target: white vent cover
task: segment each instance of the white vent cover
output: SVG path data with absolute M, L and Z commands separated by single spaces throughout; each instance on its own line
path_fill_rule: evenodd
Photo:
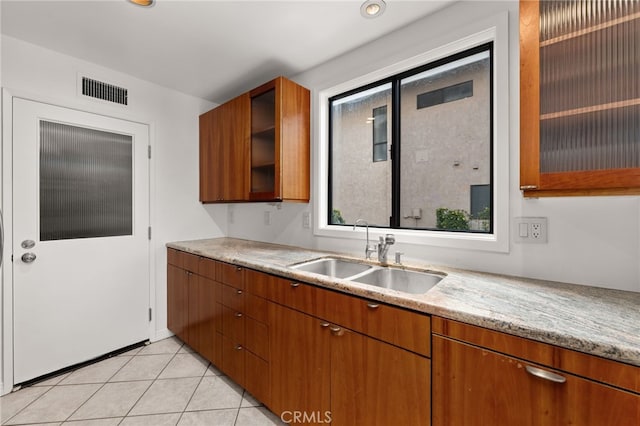
M 85 77 L 82 77 L 82 94 L 91 97 L 123 105 L 128 105 L 128 89 Z

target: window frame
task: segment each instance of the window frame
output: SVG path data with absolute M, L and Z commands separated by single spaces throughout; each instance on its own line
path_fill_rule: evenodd
M 509 48 L 508 13 L 504 12 L 490 18 L 486 27 L 480 31 L 456 36 L 456 39 L 418 55 L 346 82 L 319 91 L 317 95 L 318 120 L 316 128 L 317 142 L 314 147 L 314 214 L 317 219 L 314 223 L 314 235 L 322 237 L 345 238 L 362 240 L 362 232 L 350 226 L 330 225 L 328 214 L 329 169 L 331 160 L 329 150 L 329 120 L 330 116 L 329 99 L 338 95 L 361 90 L 363 87 L 377 85 L 387 79 L 489 42 L 493 42 L 493 99 L 492 112 L 494 133 L 491 157 L 494 165 L 492 173 L 493 193 L 493 208 L 492 216 L 493 228 L 490 233 L 472 233 L 449 231 L 439 231 L 381 227 L 371 227 L 370 232 L 373 240 L 389 232 L 395 234 L 398 242 L 443 247 L 496 252 L 509 252 Z
M 417 76 L 427 71 L 441 67 L 482 53 L 487 52 L 491 61 L 489 65 L 489 71 L 491 75 L 489 82 L 489 89 L 491 93 L 489 100 L 489 120 L 491 124 L 491 129 L 489 141 L 489 167 L 490 171 L 489 188 L 493 187 L 494 182 L 493 167 L 494 169 L 493 153 L 495 122 L 493 114 L 495 76 L 494 71 L 494 41 L 489 41 L 444 57 L 439 59 L 402 72 L 365 86 L 356 88 L 345 93 L 341 93 L 328 99 L 329 104 L 370 90 L 387 85 L 391 85 L 391 146 L 389 152 L 392 163 L 391 200 L 391 209 L 388 226 L 369 225 L 373 227 L 393 230 L 412 229 L 419 231 L 452 232 L 479 233 L 486 234 L 492 232 L 493 221 L 490 221 L 489 231 L 452 230 L 448 231 L 434 228 L 414 228 L 401 226 L 401 211 L 402 201 L 401 196 L 402 178 L 401 174 L 402 160 L 402 125 L 401 96 L 403 80 Z M 329 169 L 327 199 L 327 220 L 330 224 L 333 208 L 332 190 L 333 176 L 332 172 L 333 160 L 331 155 L 333 143 L 331 127 L 333 123 L 332 110 L 329 106 L 330 112 L 328 124 L 329 128 L 328 144 L 329 152 Z M 466 81 L 439 90 L 470 83 Z M 389 104 L 372 109 L 384 108 L 388 110 Z M 353 224 L 333 224 L 339 226 L 353 226 Z M 377 162 L 373 153 L 373 162 Z M 491 201 L 492 211 L 494 206 Z

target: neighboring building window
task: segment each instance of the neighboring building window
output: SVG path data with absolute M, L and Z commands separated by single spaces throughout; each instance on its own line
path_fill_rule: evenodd
M 376 108 L 373 109 L 373 161 L 375 162 L 387 160 L 387 105 Z
M 420 94 L 417 97 L 417 108 L 420 109 L 458 100 L 473 96 L 473 82 L 472 80 Z
M 493 43 L 491 42 L 351 91 L 329 98 L 329 188 L 327 201 L 329 224 L 353 225 L 358 218 L 364 218 L 373 226 L 395 228 L 491 233 L 493 229 L 492 217 L 493 137 Z M 368 154 L 373 128 L 373 163 Z M 478 220 L 478 208 L 484 219 Z M 387 150 L 391 154 L 387 162 Z

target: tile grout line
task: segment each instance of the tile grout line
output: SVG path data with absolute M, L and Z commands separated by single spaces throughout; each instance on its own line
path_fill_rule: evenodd
M 211 362 L 208 362 L 202 375 L 198 383 L 194 389 L 194 390 L 181 413 L 176 424 L 176 426 L 179 424 L 188 407 L 204 378 L 205 377 L 210 365 L 212 365 Z M 183 343 L 183 345 L 181 348 L 185 346 L 187 344 Z
M 123 417 L 119 424 L 121 424 L 129 416 L 131 412 L 149 390 L 156 382 L 164 371 L 179 352 L 184 345 L 184 343 L 180 341 L 181 345 L 172 356 L 167 363 L 159 372 L 146 389 L 135 402 Z M 144 356 L 142 353 L 140 356 Z M 174 336 L 173 338 L 177 340 Z M 138 354 L 135 355 L 138 356 Z
M 21 413 L 26 409 L 33 404 L 38 400 L 55 388 L 58 385 L 51 385 L 49 389 L 44 392 L 17 412 L 12 416 L 2 423 L 2 425 L 8 425 L 10 421 Z M 22 388 L 17 391 L 16 392 L 33 387 L 37 387 L 32 385 L 26 388 Z M 77 370 L 72 370 L 75 371 Z M 60 379 L 63 380 L 65 379 Z
M 127 365 L 134 359 L 135 355 L 134 355 L 126 362 L 115 372 L 104 381 L 100 387 L 69 415 L 62 423 L 63 424 L 70 420 L 71 417 L 81 408 L 94 396 L 109 383 L 109 380 L 113 378 L 119 371 Z M 55 386 L 65 386 L 60 384 L 60 382 Z M 80 420 L 89 420 L 87 419 L 77 419 Z M 101 363 L 106 360 L 102 360 Z M 96 363 L 92 365 L 97 365 L 97 363 Z M 78 371 L 81 369 L 73 371 Z M 71 375 L 67 376 L 70 377 Z M 91 383 L 86 383 L 89 384 Z

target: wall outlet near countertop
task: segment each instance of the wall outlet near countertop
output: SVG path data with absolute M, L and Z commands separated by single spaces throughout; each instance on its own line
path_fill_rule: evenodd
M 516 217 L 514 220 L 514 241 L 517 243 L 548 243 L 548 234 L 547 217 Z

